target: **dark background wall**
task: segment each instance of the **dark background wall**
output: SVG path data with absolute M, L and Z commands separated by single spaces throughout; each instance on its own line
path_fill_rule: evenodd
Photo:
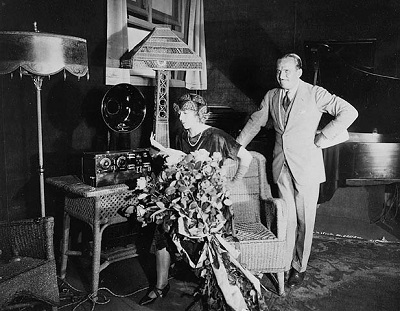
M 265 92 L 275 86 L 275 60 L 284 53 L 293 51 L 305 58 L 307 52 L 304 47 L 306 41 L 376 39 L 373 72 L 380 75 L 397 77 L 399 68 L 399 17 L 400 5 L 397 1 L 363 0 L 333 0 L 328 2 L 315 0 L 306 1 L 288 0 L 263 1 L 255 0 L 205 0 L 205 24 L 207 55 L 208 90 L 203 93 L 211 105 L 227 105 L 247 115 L 255 110 Z M 33 22 L 37 21 L 39 30 L 49 32 L 86 38 L 88 45 L 90 79 L 78 81 L 75 77 L 68 75 L 65 82 L 61 73 L 44 80 L 42 89 L 43 129 L 46 177 L 78 173 L 80 154 L 85 151 L 132 148 L 148 145 L 153 99 L 153 88 L 140 87 L 146 98 L 149 112 L 141 128 L 128 135 L 111 135 L 110 146 L 107 137 L 107 129 L 101 118 L 100 107 L 102 98 L 110 87 L 104 85 L 106 38 L 106 1 L 91 0 L 2 0 L 0 8 L 0 30 L 33 31 Z M 0 219 L 29 217 L 40 214 L 37 166 L 36 98 L 32 81 L 26 76 L 21 79 L 16 74 L 12 80 L 9 76 L 0 76 Z M 399 93 L 398 80 L 362 73 L 340 63 L 336 54 L 321 50 L 324 61 L 320 67 L 319 84 L 350 101 L 361 113 L 351 130 L 370 133 L 375 126 L 381 133 L 398 133 L 399 106 L 397 100 Z M 306 63 L 304 79 L 312 83 L 312 66 Z M 53 204 L 49 201 L 48 214 L 54 214 Z M 172 99 L 183 90 L 171 90 Z M 358 60 L 357 55 L 353 53 L 348 61 Z
M 109 87 L 105 86 L 104 79 L 105 67 L 106 19 L 106 1 L 35 1 L 23 0 L 19 1 L 3 1 L 0 10 L 0 20 L 1 30 L 10 30 L 33 31 L 33 21 L 37 22 L 39 31 L 75 36 L 87 39 L 90 79 L 83 78 L 79 82 L 76 77 L 68 74 L 65 82 L 62 73 L 53 76 L 49 79 L 44 79 L 42 89 L 43 144 L 44 150 L 45 176 L 56 176 L 75 172 L 79 163 L 79 156 L 82 151 L 105 150 L 107 142 L 107 131 L 100 114 L 100 104 L 103 96 Z M 36 215 L 40 212 L 39 205 L 39 192 L 37 168 L 38 157 L 36 101 L 35 89 L 30 78 L 25 76 L 21 79 L 16 74 L 12 79 L 8 76 L 2 76 L 0 82 L 1 117 L 2 135 L 1 148 L 3 152 L 0 165 L 2 172 L 0 178 L 5 186 L 1 188 L 2 205 L 0 209 L 1 218 L 19 218 Z M 48 210 L 49 215 L 54 211 Z
M 251 112 L 255 109 L 268 89 L 276 86 L 275 73 L 275 60 L 286 52 L 297 52 L 305 63 L 303 78 L 308 82 L 313 83 L 313 63 L 307 62 L 305 42 L 334 40 L 339 41 L 352 41 L 370 39 L 376 39 L 375 53 L 370 57 L 371 47 L 362 45 L 343 46 L 330 52 L 325 48 L 320 49 L 321 62 L 318 83 L 334 93 L 348 100 L 359 110 L 360 116 L 351 128 L 352 131 L 371 132 L 376 126 L 380 133 L 391 133 L 399 131 L 400 106 L 397 100 L 400 91 L 398 74 L 400 62 L 399 55 L 400 37 L 398 15 L 400 8 L 399 1 L 357 0 L 335 0 L 327 2 L 314 0 L 308 1 L 289 0 L 269 1 L 248 0 L 250 1 L 206 1 L 205 27 L 207 43 L 208 76 L 209 80 L 208 95 L 209 102 L 227 104 L 239 111 Z M 352 68 L 351 65 L 364 70 L 372 56 L 374 64 L 372 71 L 377 75 L 368 75 Z M 396 79 L 381 77 L 382 75 L 396 77 Z

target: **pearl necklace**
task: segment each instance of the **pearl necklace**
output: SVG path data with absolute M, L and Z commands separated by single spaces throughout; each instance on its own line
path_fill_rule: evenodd
M 201 131 L 199 136 L 195 143 L 193 145 L 190 140 L 189 134 L 188 132 L 187 138 L 189 145 L 193 147 L 197 145 L 201 138 L 204 131 Z

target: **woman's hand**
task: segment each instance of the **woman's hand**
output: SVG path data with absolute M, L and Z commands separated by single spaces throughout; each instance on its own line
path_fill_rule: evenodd
M 159 152 L 165 152 L 167 148 L 166 148 L 160 144 L 160 143 L 155 140 L 155 134 L 152 132 L 150 136 L 150 142 L 152 146 L 159 150 L 161 151 Z
M 150 141 L 152 146 L 160 150 L 160 154 L 166 156 L 166 164 L 169 165 L 173 165 L 179 163 L 186 155 L 185 153 L 179 150 L 170 148 L 167 148 L 163 146 L 155 140 L 155 135 L 153 132 L 150 137 Z
M 169 165 L 173 165 L 178 163 L 183 160 L 183 159 L 186 155 L 185 153 L 179 150 L 174 149 L 170 148 L 166 148 L 164 152 L 161 152 L 166 155 L 166 164 Z

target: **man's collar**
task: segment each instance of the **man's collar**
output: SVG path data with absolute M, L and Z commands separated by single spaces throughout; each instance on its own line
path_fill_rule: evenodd
M 290 90 L 283 89 L 285 93 L 286 92 L 288 91 L 288 95 L 290 99 L 291 97 L 291 100 L 296 93 L 298 89 L 300 82 L 300 78 L 297 83 L 293 88 L 289 89 Z

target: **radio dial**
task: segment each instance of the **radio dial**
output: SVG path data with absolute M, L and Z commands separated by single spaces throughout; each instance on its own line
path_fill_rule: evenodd
M 127 158 L 125 156 L 122 156 L 118 157 L 118 158 L 116 162 L 117 167 L 120 168 L 126 168 L 127 162 Z
M 106 170 L 110 168 L 112 162 L 111 161 L 109 158 L 103 158 L 102 160 L 101 158 L 100 164 L 101 168 L 105 170 Z

